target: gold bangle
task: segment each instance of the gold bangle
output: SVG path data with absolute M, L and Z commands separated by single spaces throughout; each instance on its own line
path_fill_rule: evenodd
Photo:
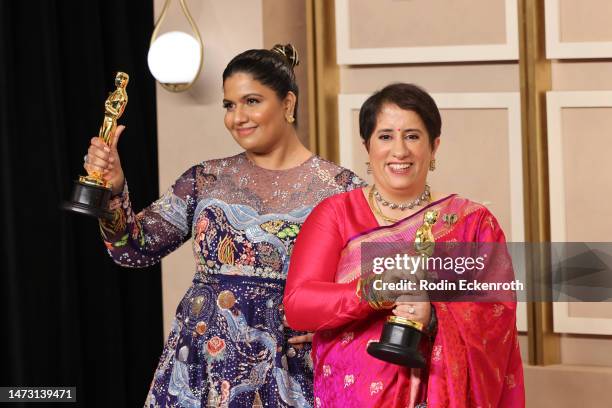
M 375 301 L 369 300 L 368 303 L 371 308 L 375 310 L 381 310 L 381 308 L 377 301 L 376 303 Z
M 375 275 L 370 275 L 365 278 L 361 278 L 360 281 L 359 289 L 361 294 L 361 298 L 363 299 L 367 299 L 368 300 L 372 298 L 371 293 L 368 292 L 367 289 L 370 285 L 370 283 L 373 279 Z
M 378 305 L 380 309 L 390 309 L 394 307 L 395 305 L 395 301 L 387 300 L 381 297 L 378 292 L 373 289 L 372 292 L 372 297 L 374 298 Z M 381 277 L 381 281 L 382 283 L 382 279 Z
M 384 300 L 380 299 L 374 295 L 372 295 L 372 296 L 368 301 L 368 302 L 373 309 L 378 310 L 384 310 L 391 309 L 395 306 L 395 302 L 394 301 Z
M 395 307 L 395 302 L 393 301 L 380 301 L 379 303 L 382 309 L 391 309 Z
M 390 309 L 395 306 L 395 302 L 387 300 L 381 299 L 376 291 L 371 287 L 369 291 L 365 291 L 370 287 L 371 282 L 377 279 L 379 277 L 376 275 L 371 275 L 361 281 L 361 285 L 360 287 L 363 299 L 367 299 L 368 303 L 373 309 L 377 310 Z
M 369 285 L 373 282 L 377 280 L 375 275 L 372 275 L 372 276 L 368 283 L 368 287 L 370 288 L 369 293 L 369 298 L 373 300 L 377 304 L 379 309 L 382 308 L 382 304 L 381 306 L 382 300 L 378 295 L 379 295 L 375 289 L 374 291 L 373 285 Z

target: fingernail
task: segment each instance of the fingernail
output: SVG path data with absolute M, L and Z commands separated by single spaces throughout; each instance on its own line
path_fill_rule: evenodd
M 115 161 L 114 157 L 110 157 L 109 160 L 109 162 L 113 163 Z
M 296 340 L 292 338 L 291 338 L 287 340 L 289 341 L 288 342 L 292 344 L 296 343 Z
M 104 149 L 105 152 L 110 152 L 110 148 L 107 146 L 105 146 Z

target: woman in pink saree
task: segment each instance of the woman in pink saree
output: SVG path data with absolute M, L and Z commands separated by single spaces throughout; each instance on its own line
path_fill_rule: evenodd
M 334 407 L 525 407 L 523 374 L 517 335 L 515 302 L 419 302 L 395 301 L 390 310 L 381 310 L 361 298 L 358 286 L 361 276 L 361 243 L 413 242 L 426 212 L 437 211 L 438 220 L 431 229 L 435 242 L 480 242 L 505 243 L 504 234 L 494 216 L 483 206 L 454 194 L 444 194 L 431 191 L 426 183 L 427 173 L 435 169 L 435 154 L 440 142 L 440 114 L 432 98 L 415 85 L 393 84 L 376 93 L 365 102 L 360 112 L 360 132 L 369 156 L 374 185 L 328 198 L 316 207 L 303 225 L 292 254 L 284 299 L 285 315 L 291 327 L 315 332 L 312 347 L 315 406 L 323 408 Z M 419 347 L 427 362 L 425 369 L 416 369 L 387 363 L 370 356 L 366 350 L 369 342 L 379 340 L 383 325 L 391 314 L 409 319 L 427 326 Z

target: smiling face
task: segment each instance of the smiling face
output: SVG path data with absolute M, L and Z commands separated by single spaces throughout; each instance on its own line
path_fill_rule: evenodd
M 440 139 L 436 138 L 432 149 L 426 127 L 418 114 L 414 111 L 401 109 L 396 104 L 384 104 L 377 117 L 376 125 L 368 143 L 368 152 L 373 178 L 378 189 L 385 198 L 392 200 L 405 200 L 417 197 L 424 191 L 430 161 L 434 158 Z
M 226 79 L 223 85 L 224 93 L 223 105 L 226 111 L 224 121 L 226 127 L 240 146 L 248 151 L 260 154 L 270 152 L 277 144 L 282 143 L 283 139 L 292 128 L 285 118 L 292 113 L 295 105 L 295 95 L 290 91 L 284 100 L 280 100 L 274 90 L 253 79 L 250 74 L 237 72 Z

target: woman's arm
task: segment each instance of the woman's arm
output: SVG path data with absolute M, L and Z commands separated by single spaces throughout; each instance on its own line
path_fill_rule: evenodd
M 113 214 L 111 221 L 100 219 L 100 227 L 103 239 L 109 253 L 115 262 L 125 267 L 144 267 L 159 262 L 161 258 L 174 250 L 189 239 L 196 199 L 195 188 L 195 180 L 197 167 L 193 167 L 182 175 L 165 194 L 151 205 L 135 215 L 133 211 L 126 182 L 122 192 L 111 200 L 110 208 Z
M 311 213 L 300 230 L 291 258 L 284 299 L 285 314 L 289 324 L 293 329 L 312 331 L 335 328 L 361 318 L 372 312 L 371 307 L 356 294 L 357 281 L 346 283 L 335 283 L 335 276 L 340 258 L 340 254 L 345 242 L 340 232 L 343 218 L 336 213 L 333 198 L 322 201 Z

